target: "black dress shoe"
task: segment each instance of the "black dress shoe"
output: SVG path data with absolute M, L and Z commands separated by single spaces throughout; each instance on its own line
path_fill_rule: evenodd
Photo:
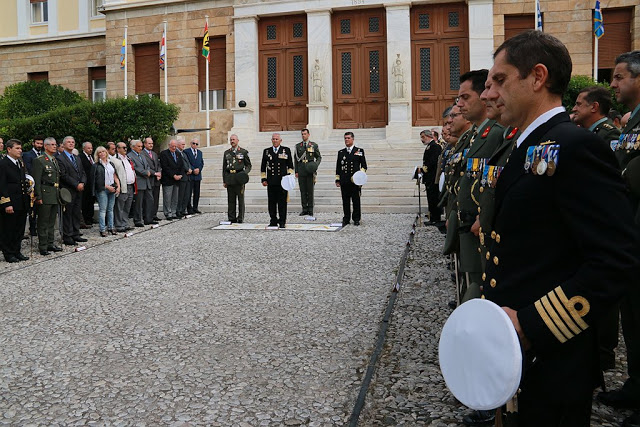
M 45 256 L 50 255 L 51 253 L 45 250 L 41 250 L 39 251 L 40 255 Z
M 156 221 L 152 221 L 150 222 L 146 222 L 145 225 L 155 225 L 159 223 Z
M 285 223 L 280 223 L 279 226 L 279 228 L 285 228 Z
M 622 426 L 625 427 L 640 427 L 640 411 L 635 411 L 635 412 L 624 420 Z
M 101 237 L 107 237 L 107 232 L 105 231 L 101 231 L 100 234 Z
M 60 252 L 64 250 L 60 247 L 56 245 L 52 245 L 47 248 L 48 251 L 56 252 Z
M 492 424 L 495 419 L 495 410 L 477 410 L 472 412 L 471 412 L 463 417 L 463 423 L 467 426 L 478 426 Z
M 350 222 L 348 221 L 342 221 L 342 225 L 343 227 L 350 224 Z
M 156 221 L 160 221 L 162 220 L 158 217 L 154 217 L 153 220 Z
M 70 238 L 68 239 L 64 239 L 63 243 L 66 245 L 74 246 L 77 245 L 77 242 L 74 240 Z
M 77 242 L 87 242 L 88 240 L 86 238 L 80 237 L 73 237 L 73 239 Z
M 244 222 L 243 221 L 242 219 L 238 219 L 237 222 L 238 223 L 240 224 Z
M 299 215 L 299 216 L 303 216 L 307 215 L 307 212 L 306 211 L 302 211 Z
M 18 260 L 23 261 L 29 260 L 29 257 L 26 256 L 20 253 L 19 253 L 14 256 L 18 259 Z
M 142 223 L 137 223 L 136 222 L 135 227 L 144 227 L 144 224 Z
M 16 263 L 20 261 L 19 259 L 14 256 L 9 256 L 4 259 L 9 263 Z
M 270 221 L 269 225 L 270 227 L 277 226 L 278 226 L 278 223 L 274 221 Z
M 354 221 L 354 225 L 357 226 L 361 225 L 360 224 L 360 221 Z
M 640 409 L 640 396 L 636 395 L 632 395 L 628 392 L 623 389 L 619 389 L 606 392 L 600 392 L 597 396 L 598 401 L 614 408 L 623 409 Z
M 200 210 L 196 209 L 193 211 L 195 214 L 202 214 L 202 212 Z

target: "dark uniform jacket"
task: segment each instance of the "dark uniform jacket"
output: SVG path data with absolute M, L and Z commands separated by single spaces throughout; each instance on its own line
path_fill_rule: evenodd
M 435 183 L 437 178 L 436 173 L 438 169 L 438 161 L 442 152 L 442 149 L 438 143 L 434 140 L 429 143 L 425 149 L 423 156 L 423 183 L 429 186 Z
M 354 173 L 361 170 L 366 172 L 367 166 L 365 154 L 364 150 L 353 145 L 350 154 L 346 147 L 340 150 L 339 151 L 337 156 L 335 181 L 342 183 L 352 183 L 351 179 Z
M 629 120 L 626 125 L 621 134 L 618 142 L 615 146 L 615 155 L 620 167 L 622 171 L 622 175 L 629 190 L 628 196 L 634 210 L 636 224 L 640 226 L 640 109 Z
M 77 185 L 80 183 L 87 184 L 88 177 L 78 156 L 73 155 L 76 161 L 74 165 L 65 152 L 62 152 L 57 155 L 58 164 L 60 168 L 61 180 L 61 185 L 69 190 L 73 194 L 77 193 Z
M 302 176 L 312 175 L 312 174 L 316 173 L 318 165 L 320 164 L 322 157 L 317 143 L 310 141 L 306 142 L 302 141 L 295 145 L 295 151 L 294 166 L 295 172 Z
M 179 183 L 174 179 L 174 175 L 184 175 L 183 166 L 183 160 L 181 155 L 177 149 L 175 152 L 176 159 L 175 161 L 172 154 L 169 149 L 166 149 L 161 152 L 159 156 L 162 172 L 162 177 L 161 179 L 162 185 L 170 186 Z
M 28 211 L 30 203 L 30 196 L 28 190 L 29 184 L 25 177 L 26 169 L 20 165 L 20 161 L 16 164 L 7 156 L 0 161 L 0 209 L 3 213 L 6 207 L 12 206 L 15 211 Z
M 603 140 L 609 144 L 613 141 L 618 141 L 620 136 L 620 130 L 616 127 L 611 119 L 607 118 L 597 125 L 592 131 L 599 136 L 604 139 Z
M 222 168 L 223 182 L 228 185 L 238 185 L 233 175 L 243 171 L 248 174 L 251 170 L 252 166 L 247 150 L 238 146 L 235 154 L 231 148 L 225 151 L 223 155 L 223 164 Z
M 525 355 L 527 360 L 533 362 L 525 367 L 521 388 L 532 393 L 539 393 L 552 402 L 570 403 L 590 397 L 599 377 L 594 323 L 608 308 L 622 297 L 626 284 L 633 283 L 639 260 L 636 234 L 633 228 L 630 208 L 624 193 L 624 187 L 612 151 L 599 137 L 571 123 L 568 114 L 564 112 L 554 116 L 531 133 L 511 155 L 497 182 L 496 191 L 496 214 L 488 243 L 486 274 L 483 281 L 483 296 L 501 306 L 507 306 L 515 310 L 524 333 L 533 346 Z M 530 146 L 558 147 L 554 173 L 540 175 L 525 171 L 527 151 Z
M 293 161 L 290 148 L 280 145 L 277 150 L 277 153 L 274 153 L 273 146 L 264 149 L 261 164 L 261 181 L 266 182 L 270 185 L 280 185 L 282 177 L 293 173 L 294 171 Z
M 33 163 L 36 158 L 39 157 L 35 150 L 34 149 L 32 149 L 27 152 L 24 152 L 22 156 L 22 160 L 26 168 L 27 172 L 27 173 L 32 174 L 33 172 Z M 44 151 L 41 152 L 44 153 Z
M 35 200 L 42 200 L 44 205 L 52 205 L 59 204 L 59 186 L 60 172 L 57 159 L 45 153 L 33 161 L 33 176 L 35 183 Z

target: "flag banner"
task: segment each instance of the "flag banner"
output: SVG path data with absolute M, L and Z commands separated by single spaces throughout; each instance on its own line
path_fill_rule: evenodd
M 594 33 L 595 37 L 600 38 L 604 35 L 604 27 L 603 18 L 600 6 L 600 1 L 598 0 L 596 2 L 594 14 Z
M 536 0 L 536 28 L 534 28 L 538 31 L 543 31 L 542 18 L 542 16 L 540 8 L 540 0 Z
M 159 60 L 159 65 L 161 70 L 165 70 L 165 65 L 166 45 L 166 36 L 164 31 L 163 30 Z
M 123 38 L 122 44 L 121 47 L 121 54 L 120 65 L 121 69 L 124 69 L 126 64 L 125 53 L 126 55 L 126 38 Z
M 208 25 L 206 22 L 205 24 L 203 41 L 202 52 L 202 56 L 206 58 L 208 62 L 209 60 L 210 62 L 210 53 L 209 38 Z

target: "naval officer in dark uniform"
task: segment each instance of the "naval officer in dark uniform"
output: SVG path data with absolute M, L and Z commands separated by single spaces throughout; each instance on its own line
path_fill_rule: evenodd
M 278 226 L 285 229 L 287 213 L 288 191 L 283 189 L 281 183 L 282 177 L 293 173 L 294 169 L 291 151 L 288 147 L 281 146 L 281 138 L 279 133 L 273 133 L 271 139 L 272 143 L 272 147 L 264 149 L 261 164 L 261 177 L 262 185 L 267 187 L 268 201 L 268 207 L 270 218 L 270 226 Z
M 572 62 L 566 47 L 551 35 L 530 29 L 506 41 L 494 53 L 494 64 L 490 72 L 491 86 L 486 97 L 504 108 L 502 123 L 523 129 L 516 146 L 496 183 L 496 212 L 490 232 L 496 238 L 489 241 L 487 271 L 482 285 L 483 296 L 503 307 L 514 325 L 524 350 L 525 367 L 518 396 L 519 426 L 589 426 L 593 391 L 599 380 L 595 326 L 602 315 L 624 295 L 627 286 L 638 272 L 639 258 L 637 231 L 633 229 L 631 211 L 613 153 L 599 137 L 574 125 L 562 106 L 562 98 L 571 77 Z
M 367 165 L 364 150 L 354 146 L 354 136 L 353 132 L 346 132 L 344 135 L 345 147 L 339 151 L 337 157 L 335 182 L 336 186 L 340 187 L 343 205 L 343 215 L 342 226 L 349 225 L 352 217 L 356 226 L 360 225 L 361 217 L 361 205 L 360 201 L 361 187 L 352 182 L 352 178 L 355 173 L 359 171 L 367 171 Z M 351 205 L 353 202 L 353 215 L 351 212 Z
M 640 50 L 620 54 L 616 59 L 616 64 L 613 74 L 611 85 L 615 92 L 617 101 L 627 106 L 631 111 L 631 115 L 622 131 L 618 143 L 613 147 L 627 187 L 627 195 L 632 205 L 632 209 L 635 216 L 635 225 L 636 231 L 640 223 Z M 636 409 L 634 413 L 625 420 L 624 426 L 640 426 L 640 287 L 636 276 L 635 280 L 630 281 L 627 296 L 620 302 L 620 309 L 623 334 L 627 348 L 628 378 L 621 389 L 600 393 L 597 398 L 604 403 L 614 407 Z
M 436 174 L 437 174 L 440 156 L 442 152 L 442 148 L 439 144 L 435 136 L 431 130 L 424 130 L 420 132 L 420 137 L 425 149 L 423 156 L 423 164 L 422 168 L 423 180 L 427 197 L 429 213 L 429 221 L 424 225 L 438 225 L 441 221 L 442 210 L 438 203 L 439 201 L 439 191 Z

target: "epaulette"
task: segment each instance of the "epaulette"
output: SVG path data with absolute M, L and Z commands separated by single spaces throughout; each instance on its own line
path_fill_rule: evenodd
M 602 124 L 603 128 L 610 130 L 615 128 L 614 127 L 608 123 L 604 123 Z

